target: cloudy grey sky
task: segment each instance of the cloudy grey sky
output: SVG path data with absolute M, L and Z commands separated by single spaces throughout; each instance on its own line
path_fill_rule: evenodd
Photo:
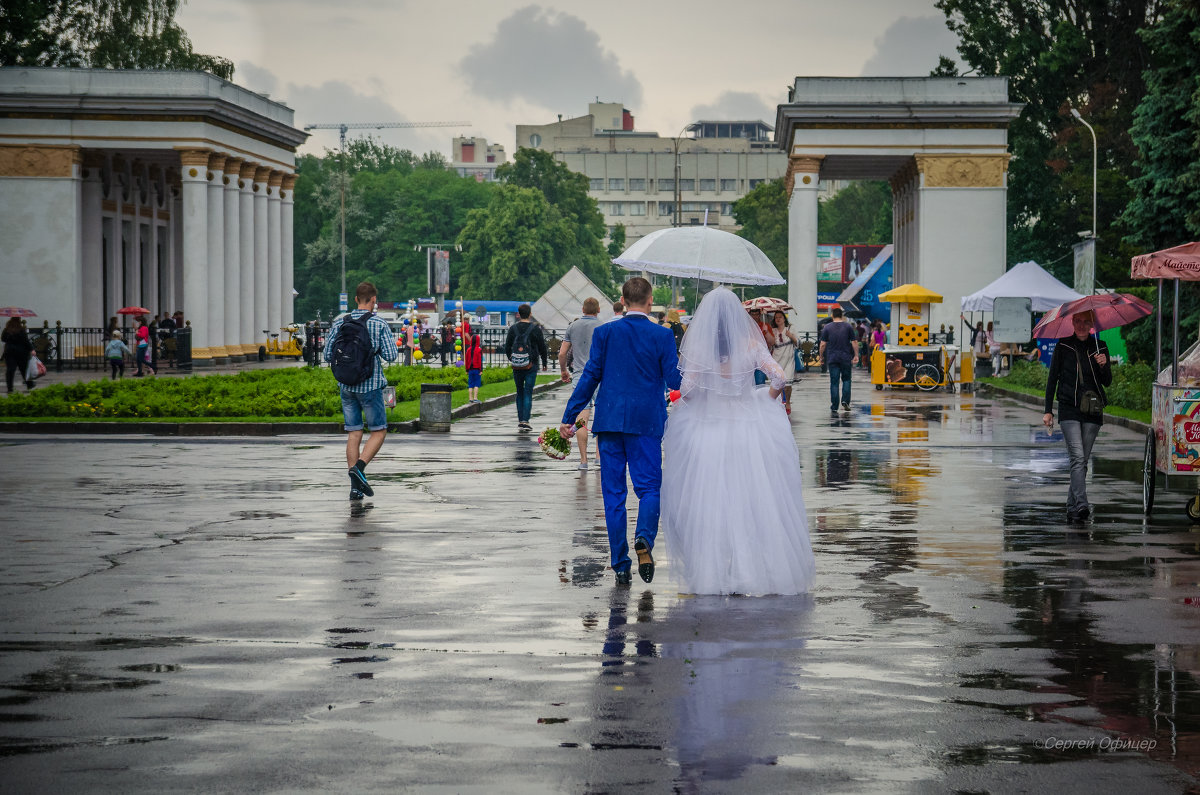
M 230 57 L 238 67 L 234 82 L 285 102 L 296 110 L 296 123 L 470 121 L 468 128 L 400 129 L 372 133 L 388 143 L 420 152 L 436 150 L 448 155 L 450 137 L 462 133 L 501 142 L 512 155 L 516 124 L 536 124 L 586 114 L 589 101 L 623 102 L 635 116 L 638 128 L 671 137 L 694 118 L 761 118 L 770 123 L 794 76 L 927 75 L 942 54 L 953 56 L 956 42 L 932 0 L 766 0 L 738 5 L 725 0 L 690 0 L 686 3 L 655 0 L 539 0 L 460 0 L 455 4 L 437 0 L 191 0 L 178 17 L 198 51 Z M 314 133 L 305 151 L 336 145 L 336 133 Z

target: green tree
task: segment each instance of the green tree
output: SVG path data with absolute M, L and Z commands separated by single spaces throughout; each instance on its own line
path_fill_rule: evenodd
M 538 189 L 503 184 L 494 192 L 487 207 L 468 211 L 466 225 L 457 240 L 463 249 L 461 258 L 462 264 L 461 291 L 479 297 L 500 300 L 533 300 L 542 294 L 569 269 L 568 261 L 577 245 L 574 226 Z
M 1129 248 L 1124 245 L 1122 231 L 1113 225 L 1130 197 L 1128 182 L 1137 150 L 1128 134 L 1134 109 L 1145 92 L 1142 73 L 1148 62 L 1147 45 L 1132 32 L 1156 23 L 1159 13 L 1159 0 L 1083 0 L 1079 2 L 1029 2 L 1025 0 L 940 0 L 935 4 L 946 14 L 948 27 L 960 37 L 959 54 L 978 76 L 1008 75 L 1010 99 L 1025 106 L 1009 127 L 1010 161 L 1008 181 L 1008 255 L 1010 262 L 1032 259 L 1047 264 L 1057 277 L 1070 281 L 1069 246 L 1077 241 L 1076 231 L 1091 228 L 1092 144 L 1090 134 L 1070 117 L 1069 110 L 1076 107 L 1095 128 L 1099 142 L 1098 208 L 1098 280 L 1107 286 L 1127 283 Z M 957 70 L 944 58 L 935 73 L 949 76 Z
M 336 307 L 341 278 L 340 213 L 342 179 L 346 186 L 346 280 L 349 291 L 362 279 L 376 283 L 382 301 L 403 301 L 426 293 L 426 253 L 413 250 L 418 243 L 453 242 L 466 224 L 467 210 L 485 206 L 496 186 L 461 177 L 445 168 L 445 159 L 436 153 L 421 156 L 366 138 L 348 141 L 345 153 L 327 150 L 323 156 L 305 155 L 298 158 L 294 217 L 296 262 L 297 316 L 312 318 L 319 309 L 325 316 Z M 461 270 L 451 256 L 452 289 Z
M 497 176 L 504 184 L 538 190 L 571 227 L 575 244 L 564 254 L 567 258 L 563 272 L 576 265 L 600 288 L 607 291 L 613 287 L 613 277 L 603 240 L 607 231 L 596 201 L 588 194 L 588 179 L 583 175 L 572 171 L 548 152 L 520 147 L 514 156 L 513 162 L 503 164 L 497 168 Z
M 1145 74 L 1147 92 L 1134 113 L 1131 136 L 1140 154 L 1136 163 L 1141 173 L 1131 181 L 1132 197 L 1123 215 L 1129 242 L 1145 250 L 1165 248 L 1200 238 L 1200 4 L 1193 0 L 1168 0 L 1161 23 L 1139 32 L 1151 54 L 1151 63 Z
M 818 237 L 821 242 L 832 244 L 886 244 L 892 242 L 893 199 L 888 183 L 880 181 L 855 181 L 818 205 Z
M 234 68 L 231 60 L 194 52 L 190 40 L 174 19 L 184 0 L 117 0 L 109 2 L 89 0 L 7 0 L 0 7 L 0 66 L 61 66 L 110 68 L 200 70 L 227 79 L 232 79 Z

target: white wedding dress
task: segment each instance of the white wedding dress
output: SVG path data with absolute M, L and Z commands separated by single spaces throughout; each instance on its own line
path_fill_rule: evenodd
M 803 499 L 800 462 L 789 419 L 781 402 L 754 385 L 754 369 L 763 370 L 776 390 L 784 386 L 784 373 L 768 351 L 761 333 L 732 292 L 720 287 L 705 296 L 684 337 L 680 352 L 681 396 L 671 410 L 664 438 L 661 520 L 670 551 L 671 569 L 684 592 L 699 594 L 796 594 L 811 590 L 815 571 Z

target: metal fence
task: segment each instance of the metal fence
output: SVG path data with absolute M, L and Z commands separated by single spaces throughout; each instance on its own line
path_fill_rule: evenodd
M 100 371 L 108 369 L 103 350 L 109 339 L 108 330 L 98 327 L 64 327 L 59 320 L 51 327 L 48 321 L 43 321 L 43 326 L 27 326 L 27 332 L 35 352 L 47 368 L 59 372 L 66 370 L 83 370 Z M 172 332 L 160 331 L 151 354 L 152 364 L 155 368 L 162 366 L 174 367 L 182 363 L 176 353 L 177 342 Z M 126 345 L 136 354 L 136 327 L 119 327 Z M 190 335 L 190 328 L 183 333 Z

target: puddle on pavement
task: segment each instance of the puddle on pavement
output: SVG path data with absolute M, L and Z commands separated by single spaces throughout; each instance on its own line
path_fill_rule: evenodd
M 105 737 L 72 741 L 58 741 L 30 739 L 0 739 L 0 757 L 50 752 L 73 749 L 107 747 L 126 745 L 137 745 L 169 740 L 169 736 L 150 736 L 146 737 Z
M 145 663 L 120 666 L 120 670 L 132 672 L 159 673 L 167 673 L 182 671 L 182 666 L 173 664 L 153 663 Z
M 74 661 L 62 660 L 57 667 L 27 674 L 20 681 L 1 684 L 4 688 L 23 692 L 38 693 L 91 693 L 135 689 L 159 683 L 155 680 L 127 677 L 112 677 L 82 670 Z
M 337 665 L 344 664 L 362 664 L 387 662 L 389 658 L 373 655 L 369 656 L 351 657 L 334 658 L 333 664 Z

